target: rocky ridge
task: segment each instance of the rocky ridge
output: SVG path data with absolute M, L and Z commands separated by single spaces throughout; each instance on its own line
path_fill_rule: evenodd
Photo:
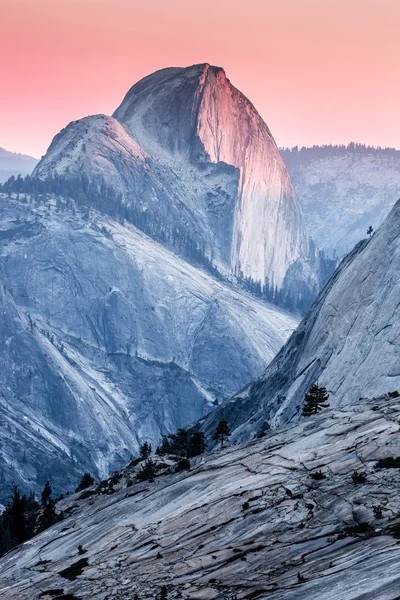
M 298 151 L 283 150 L 282 154 L 301 205 L 307 226 L 316 244 L 329 255 L 344 256 L 364 237 L 370 224 L 375 230 L 384 220 L 396 201 L 400 198 L 400 151 L 392 149 L 370 148 L 357 144 L 351 144 L 347 147 L 323 147 L 305 148 Z
M 398 310 L 400 306 L 400 289 L 398 278 L 400 267 L 400 200 L 372 238 L 363 240 L 342 261 L 297 329 L 263 374 L 216 410 L 201 423 L 207 431 L 214 429 L 222 415 L 231 423 L 235 439 L 246 440 L 251 439 L 254 433 L 299 419 L 303 396 L 316 381 L 328 389 L 331 405 L 338 406 L 354 403 L 359 397 L 381 394 L 391 389 L 400 389 L 399 359 L 400 355 Z

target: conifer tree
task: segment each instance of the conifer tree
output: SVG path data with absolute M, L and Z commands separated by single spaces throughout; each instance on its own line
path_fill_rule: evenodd
M 169 440 L 167 436 L 163 436 L 162 441 L 160 445 L 156 450 L 156 454 L 158 455 L 169 454 L 171 450 L 171 445 Z
M 167 588 L 164 584 L 161 589 L 159 594 L 157 594 L 156 599 L 157 600 L 168 600 L 168 595 Z
M 324 408 L 329 407 L 329 404 L 326 403 L 329 397 L 325 387 L 320 387 L 314 383 L 305 396 L 305 399 L 302 411 L 302 416 L 309 416 L 317 414 Z
M 51 499 L 52 491 L 49 481 L 48 480 L 45 484 L 45 485 L 41 494 L 41 503 L 42 509 L 45 509 L 49 503 Z
M 78 486 L 75 491 L 79 492 L 93 485 L 94 484 L 94 480 L 90 473 L 86 472 L 82 477 L 82 478 Z
M 229 426 L 226 420 L 225 419 L 221 419 L 216 429 L 213 439 L 221 442 L 221 450 L 224 446 L 224 442 L 231 434 Z
M 196 431 L 190 436 L 189 440 L 187 454 L 187 458 L 192 458 L 200 455 L 204 453 L 206 446 L 204 433 L 200 431 Z
M 146 481 L 144 480 L 152 481 L 156 475 L 157 473 L 157 467 L 155 462 L 150 458 L 145 461 L 145 462 L 137 474 L 137 479 L 140 481 Z
M 43 531 L 49 527 L 57 521 L 57 516 L 55 510 L 55 500 L 51 498 L 52 493 L 52 489 L 49 482 L 47 481 L 42 492 L 41 497 L 41 502 L 42 512 L 39 518 L 39 531 Z
M 140 458 L 146 460 L 148 459 L 151 454 L 152 450 L 152 448 L 150 444 L 147 441 L 143 443 L 140 448 Z

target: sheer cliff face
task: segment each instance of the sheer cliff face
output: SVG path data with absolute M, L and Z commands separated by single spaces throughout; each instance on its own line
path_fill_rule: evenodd
M 309 239 L 290 179 L 270 131 L 253 106 L 228 80 L 223 69 L 205 64 L 183 69 L 173 68 L 156 72 L 132 87 L 114 115 L 146 151 L 158 161 L 177 169 L 179 176 L 186 175 L 189 168 L 194 175 L 193 165 L 206 162 L 229 164 L 238 169 L 239 179 L 230 244 L 230 267 L 233 272 L 263 282 L 268 278 L 269 282 L 280 287 L 290 265 L 309 254 Z
M 197 122 L 197 133 L 210 159 L 214 162 L 222 161 L 235 166 L 240 170 L 239 192 L 236 206 L 232 248 L 232 269 L 237 274 L 242 273 L 256 281 L 269 281 L 280 287 L 290 265 L 308 253 L 308 237 L 297 200 L 290 179 L 270 131 L 253 106 L 227 79 L 224 71 L 206 66 L 200 79 L 199 94 L 201 98 Z
M 370 240 L 364 240 L 345 258 L 320 294 L 309 313 L 262 376 L 206 420 L 204 427 L 213 427 L 222 413 L 230 422 L 235 431 L 236 438 L 247 439 L 266 427 L 279 425 L 299 418 L 306 391 L 316 382 L 326 387 L 330 395 L 331 406 L 345 406 L 366 396 L 377 396 L 400 388 L 400 322 L 399 318 L 400 290 L 398 275 L 400 271 L 400 202 L 398 202 L 382 225 Z

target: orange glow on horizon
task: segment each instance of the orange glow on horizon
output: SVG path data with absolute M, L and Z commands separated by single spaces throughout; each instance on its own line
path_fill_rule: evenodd
M 224 67 L 228 77 L 254 104 L 270 127 L 279 146 L 358 142 L 400 147 L 400 121 L 398 117 L 400 46 L 398 39 L 398 24 L 400 20 L 400 1 L 394 0 L 204 0 L 200 2 L 179 0 L 0 0 L 2 32 L 0 39 L 0 147 L 39 156 L 45 152 L 53 136 L 69 122 L 90 114 L 114 112 L 131 85 L 144 76 L 160 68 L 206 62 Z

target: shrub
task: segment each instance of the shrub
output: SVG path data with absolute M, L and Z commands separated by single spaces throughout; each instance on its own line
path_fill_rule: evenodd
M 250 505 L 249 506 L 249 501 L 248 503 L 247 501 L 243 503 L 242 506 L 242 510 L 244 511 L 248 509 Z
M 400 395 L 398 391 L 396 390 L 393 391 L 388 393 L 388 396 L 391 398 L 398 398 Z
M 83 500 L 88 498 L 92 496 L 97 494 L 98 493 L 94 490 L 86 490 L 79 496 L 78 500 Z
M 188 459 L 184 458 L 183 458 L 181 459 L 180 459 L 175 468 L 175 472 L 178 472 L 190 469 L 190 462 Z
M 366 476 L 364 472 L 358 473 L 357 471 L 354 471 L 353 475 L 352 473 L 352 479 L 354 484 L 362 484 L 366 482 Z
M 82 478 L 77 488 L 76 488 L 75 492 L 79 492 L 93 485 L 94 484 L 94 480 L 93 478 L 89 473 L 85 473 L 82 477 Z
M 369 534 L 371 535 L 374 531 L 374 529 L 369 523 L 365 522 L 361 522 L 351 526 L 350 526 L 345 529 L 345 533 L 350 536 L 360 535 L 365 534 Z
M 152 481 L 156 475 L 157 471 L 157 466 L 153 460 L 151 459 L 147 459 L 140 470 L 137 474 L 137 480 L 140 481 Z
M 399 539 L 400 541 L 400 523 L 397 523 L 389 527 L 389 532 L 395 539 Z
M 326 475 L 320 470 L 315 472 L 314 472 L 310 474 L 311 478 L 315 480 L 321 480 L 326 478 Z
M 373 510 L 374 516 L 377 520 L 378 519 L 382 518 L 382 507 L 380 506 L 373 506 Z

